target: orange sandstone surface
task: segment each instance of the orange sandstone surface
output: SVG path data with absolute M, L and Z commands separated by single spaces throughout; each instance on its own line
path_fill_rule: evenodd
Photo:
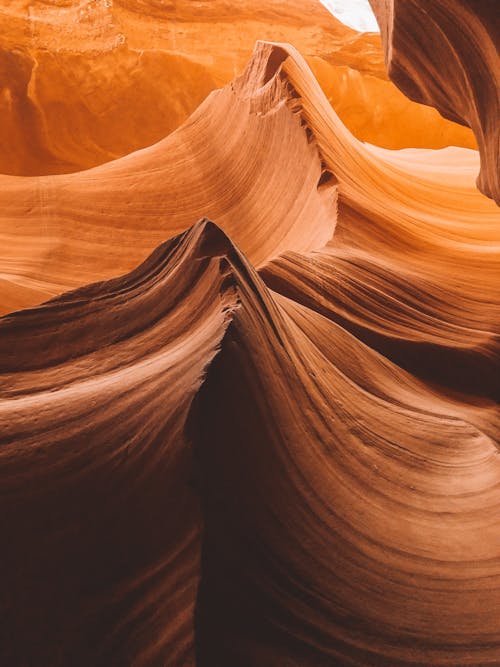
M 481 172 L 477 186 L 500 205 L 500 52 L 500 24 L 498 3 L 494 0 L 447 0 L 437 3 L 432 0 L 370 0 L 381 28 L 385 49 L 385 59 L 391 79 L 412 99 L 436 107 L 444 117 L 471 127 L 476 137 L 481 157 Z
M 317 0 L 241 0 L 237 2 L 178 0 L 174 2 L 115 0 L 35 0 L 11 0 L 0 8 L 0 174 L 39 175 L 73 172 L 100 164 L 156 142 L 178 127 L 193 112 L 211 91 L 228 83 L 244 69 L 256 40 L 291 42 L 305 56 L 341 119 L 359 139 L 388 148 L 461 146 L 476 148 L 471 131 L 441 118 L 434 109 L 412 103 L 387 79 L 379 34 L 360 34 L 340 24 Z
M 7 57 L 17 64 L 6 68 L 21 98 L 36 79 L 19 65 L 42 54 L 55 66 L 45 84 L 61 106 L 56 145 L 76 169 L 85 155 L 101 165 L 72 173 L 39 174 L 57 154 L 50 147 L 42 160 L 40 127 L 49 128 L 51 102 L 18 103 L 27 115 L 11 115 L 8 151 L 33 165 L 31 175 L 0 175 L 0 585 L 0 665 L 49 667 L 181 667 L 492 666 L 500 664 L 500 414 L 498 408 L 500 367 L 500 214 L 495 202 L 476 189 L 480 153 L 461 144 L 435 150 L 416 143 L 411 135 L 429 113 L 428 146 L 440 123 L 459 141 L 461 133 L 429 109 L 408 104 L 411 112 L 385 131 L 406 148 L 395 150 L 362 142 L 329 102 L 327 86 L 314 75 L 322 67 L 333 93 L 348 106 L 353 87 L 363 91 L 365 119 L 375 114 L 381 89 L 399 95 L 381 73 L 377 38 L 346 31 L 322 10 L 307 15 L 298 3 L 239 4 L 232 32 L 229 2 L 74 2 L 12 3 L 2 14 Z M 149 130 L 160 131 L 147 91 L 161 95 L 169 86 L 183 89 L 187 101 L 167 136 L 111 161 L 105 148 L 98 159 L 97 125 L 118 155 Z M 79 86 L 57 89 L 65 66 L 112 108 L 129 83 L 122 115 L 87 112 L 72 96 Z M 147 34 L 154 74 L 140 67 L 130 80 L 128 64 Z M 261 35 L 241 72 L 243 22 Z M 265 41 L 272 23 L 296 36 L 296 43 Z M 212 29 L 227 60 L 213 56 L 200 39 Z M 163 52 L 166 39 L 191 44 L 190 56 Z M 193 77 L 192 61 L 212 74 L 218 90 L 202 90 L 206 76 Z M 69 67 L 70 34 L 77 30 L 79 43 Z M 333 52 L 331 60 L 307 51 L 316 44 Z M 137 134 L 123 130 L 140 109 Z M 88 58 L 91 50 L 108 39 L 111 46 Z M 181 123 L 197 94 L 201 104 Z M 81 109 L 81 122 L 71 117 L 72 104 Z M 116 82 L 110 62 L 124 73 Z M 161 66 L 168 56 L 172 78 Z M 14 49 L 16 30 L 25 36 Z M 349 42 L 327 37 L 350 34 Z

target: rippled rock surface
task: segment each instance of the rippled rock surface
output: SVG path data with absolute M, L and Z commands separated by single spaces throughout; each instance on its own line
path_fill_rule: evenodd
M 436 107 L 444 117 L 472 128 L 477 140 L 481 157 L 481 172 L 477 186 L 500 205 L 500 92 L 500 25 L 498 4 L 493 0 L 445 0 L 439 3 L 428 0 L 370 0 L 380 25 L 385 49 L 385 59 L 391 79 L 413 100 Z
M 19 175 L 41 175 L 67 173 L 93 167 L 155 143 L 180 126 L 210 92 L 231 82 L 244 68 L 257 40 L 291 42 L 304 55 L 344 123 L 362 140 L 390 148 L 414 146 L 439 148 L 450 144 L 476 148 L 472 131 L 442 119 L 434 109 L 412 103 L 387 78 L 379 34 L 360 34 L 341 24 L 316 0 L 241 0 L 231 3 L 220 0 L 63 0 L 8 0 L 0 9 L 0 173 Z
M 288 43 L 258 41 L 246 67 L 228 84 L 210 93 L 186 121 L 162 140 L 91 169 L 55 175 L 0 176 L 0 536 L 0 663 L 14 667 L 278 667 L 499 665 L 500 648 L 500 460 L 499 453 L 500 215 L 495 203 L 476 188 L 479 152 L 463 146 L 393 150 L 360 142 L 334 110 L 306 60 Z M 160 24 L 167 11 L 188 11 L 192 3 L 62 3 L 44 3 L 49 33 L 56 17 L 94 4 L 102 12 L 143 12 Z M 89 39 L 106 38 L 109 24 L 88 21 Z

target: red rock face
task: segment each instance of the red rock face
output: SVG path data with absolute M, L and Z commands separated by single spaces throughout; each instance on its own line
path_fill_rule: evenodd
M 500 110 L 500 60 L 498 50 L 500 39 L 500 23 L 498 19 L 498 4 L 493 0 L 446 0 L 440 3 L 429 0 L 370 0 L 380 26 L 385 49 L 386 62 L 391 79 L 413 100 L 436 107 L 444 117 L 471 127 L 476 137 L 481 155 L 481 171 L 477 186 L 488 196 L 500 204 L 500 148 L 499 124 Z
M 289 44 L 260 41 L 241 75 L 209 96 L 183 125 L 156 144 L 73 175 L 0 176 L 0 586 L 0 665 L 48 667 L 280 667 L 497 665 L 500 652 L 500 460 L 499 453 L 500 216 L 495 203 L 476 190 L 479 153 L 467 148 L 389 150 L 360 142 L 342 123 L 300 52 Z M 145 8 L 160 19 L 175 3 L 129 3 L 127 11 Z M 192 11 L 192 3 L 178 4 L 178 11 Z

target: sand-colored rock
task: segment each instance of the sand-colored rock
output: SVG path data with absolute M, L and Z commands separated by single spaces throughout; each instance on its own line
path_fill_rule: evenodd
M 251 2 L 242 0 L 235 3 L 178 1 L 170 3 L 99 0 L 58 2 L 26 2 L 17 0 L 0 7 L 0 173 L 19 175 L 42 175 L 72 172 L 96 166 L 158 141 L 175 129 L 195 110 L 212 89 L 225 85 L 244 69 L 257 39 L 291 42 L 305 55 L 344 123 L 361 139 L 389 148 L 416 146 L 438 148 L 451 144 L 475 148 L 472 132 L 442 119 L 436 111 L 410 102 L 387 80 L 379 34 L 360 34 L 339 23 L 317 0 Z M 404 130 L 405 122 L 413 128 L 409 136 Z
M 131 275 L 85 288 L 1 320 L 2 438 L 0 487 L 6 548 L 2 549 L 3 598 L 10 612 L 3 626 L 2 658 L 51 665 L 120 665 L 246 665 L 271 667 L 282 662 L 295 667 L 353 663 L 398 665 L 431 664 L 495 664 L 500 636 L 498 614 L 498 491 L 500 468 L 495 441 L 498 431 L 493 407 L 450 398 L 411 377 L 325 317 L 269 291 L 250 265 L 214 224 L 204 222 L 160 248 Z M 29 602 L 17 593 L 29 590 Z M 30 551 L 37 539 L 37 559 Z
M 468 262 L 467 243 L 484 245 L 497 238 L 498 209 L 475 189 L 473 180 L 476 167 L 475 153 L 462 148 L 411 153 L 411 160 L 366 146 L 354 138 L 335 114 L 303 59 L 293 48 L 260 45 L 246 71 L 235 83 L 211 95 L 184 126 L 155 145 L 99 167 L 77 174 L 33 178 L 4 176 L 0 178 L 0 236 L 4 250 L 0 271 L 5 286 L 0 296 L 0 311 L 5 312 L 41 301 L 64 290 L 130 270 L 145 258 L 162 240 L 184 230 L 205 214 L 218 223 L 257 267 L 286 250 L 302 252 L 320 248 L 332 237 L 336 221 L 336 182 L 343 206 L 368 220 L 382 220 L 386 231 L 411 237 L 421 235 L 436 239 L 436 263 L 442 253 L 452 253 L 454 262 Z M 496 256 L 484 250 L 485 272 Z M 457 224 L 463 239 L 456 242 Z M 483 280 L 480 274 L 470 280 Z
M 481 157 L 481 171 L 477 186 L 500 205 L 500 130 L 498 120 L 500 116 L 500 57 L 498 49 L 500 41 L 500 26 L 497 3 L 493 0 L 447 0 L 437 3 L 432 0 L 370 0 L 380 26 L 384 43 L 385 57 L 390 77 L 410 99 L 436 107 L 444 117 L 471 127 L 476 137 Z
M 75 174 L 43 177 L 0 177 L 0 242 L 4 250 L 0 267 L 4 288 L 0 294 L 0 313 L 35 304 L 66 289 L 128 271 L 142 261 L 163 240 L 183 231 L 205 214 L 210 215 L 245 251 L 253 263 L 258 266 L 285 250 L 307 251 L 324 245 L 332 236 L 336 220 L 336 189 L 334 179 L 322 179 L 323 168 L 317 147 L 305 130 L 300 104 L 280 70 L 280 61 L 286 54 L 263 44 L 244 75 L 233 84 L 211 95 L 179 130 L 153 146 L 91 170 Z
M 235 289 L 225 279 L 216 250 L 198 228 L 192 234 L 162 245 L 147 262 L 127 277 L 87 287 L 42 306 L 0 321 L 0 494 L 2 506 L 2 610 L 10 618 L 0 629 L 0 657 L 2 664 L 75 665 L 194 665 L 194 609 L 199 579 L 202 519 L 199 500 L 190 485 L 193 478 L 192 452 L 185 423 L 206 367 L 215 354 L 228 323 L 228 311 L 236 305 Z
M 498 558 L 500 546 L 495 516 L 498 511 L 497 485 L 500 473 L 494 412 L 448 400 L 411 378 L 327 320 L 296 303 L 271 295 L 261 284 L 253 306 L 238 309 L 197 400 L 195 448 L 204 492 L 205 542 L 198 606 L 199 664 L 311 667 L 321 665 L 405 665 L 496 664 L 500 630 L 495 610 L 498 603 Z
M 500 385 L 500 210 L 475 187 L 480 154 L 462 145 L 435 150 L 419 147 L 420 128 L 439 112 L 407 103 L 383 75 L 379 38 L 344 31 L 316 4 L 304 21 L 305 3 L 251 3 L 133 0 L 14 2 L 0 12 L 4 156 L 24 175 L 0 175 L 0 665 L 16 667 L 370 667 L 495 667 L 500 656 Z M 483 62 L 472 47 L 483 34 L 472 22 L 470 47 L 445 64 L 451 80 Z M 412 65 L 425 90 L 435 25 L 415 23 L 423 57 Z M 428 122 L 424 144 L 435 146 L 468 138 L 445 121 Z M 253 34 L 302 42 L 307 60 L 289 43 L 260 41 L 241 75 L 239 62 L 247 57 L 246 38 Z M 491 182 L 491 163 L 485 159 L 493 129 L 484 136 L 482 184 Z M 413 147 L 395 151 L 361 142 L 372 133 L 381 143 Z M 47 176 L 49 164 L 65 171 L 101 162 L 89 169 Z M 168 109 L 171 134 L 155 136 Z M 382 21 L 383 39 L 390 45 L 389 24 Z M 202 103 L 183 124 L 194 98 Z M 379 17 L 393 5 L 377 3 Z
M 184 125 L 158 144 L 88 171 L 68 175 L 0 178 L 1 306 L 4 311 L 33 306 L 0 318 L 0 419 L 1 595 L 0 663 L 45 667 L 136 666 L 207 667 L 318 667 L 322 665 L 496 665 L 500 648 L 499 416 L 498 409 L 500 215 L 497 207 L 474 187 L 479 154 L 466 148 L 389 150 L 363 144 L 342 124 L 302 56 L 290 45 L 259 42 L 245 72 L 222 90 L 212 93 Z

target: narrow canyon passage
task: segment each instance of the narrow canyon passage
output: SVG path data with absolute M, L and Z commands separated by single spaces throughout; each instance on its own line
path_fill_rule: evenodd
M 500 666 L 500 361 L 500 216 L 498 206 L 498 24 L 491 1 L 371 0 L 381 33 L 359 33 L 339 23 L 318 1 L 237 3 L 139 0 L 43 1 L 0 3 L 0 414 L 0 664 L 12 667 L 403 667 Z

